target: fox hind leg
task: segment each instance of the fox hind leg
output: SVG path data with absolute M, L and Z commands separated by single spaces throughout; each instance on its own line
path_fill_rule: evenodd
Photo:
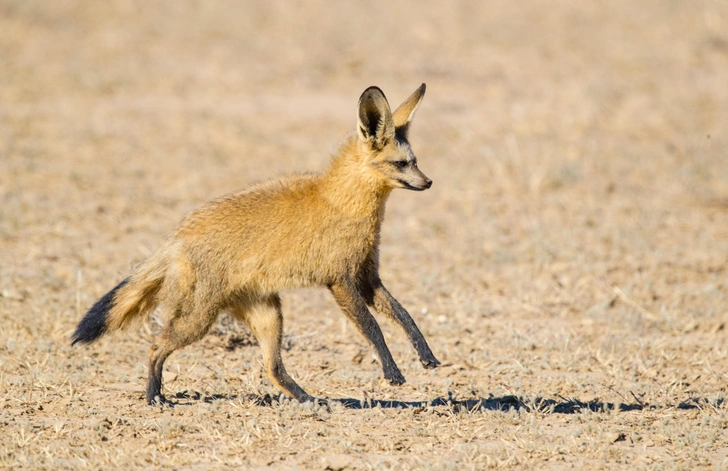
M 178 309 L 175 313 L 166 323 L 156 340 L 150 351 L 149 376 L 146 394 L 147 401 L 149 405 L 159 402 L 163 403 L 167 401 L 162 392 L 162 377 L 164 363 L 171 353 L 200 339 L 207 333 L 217 317 L 218 311 L 211 308 L 196 310 L 188 312 Z
M 300 402 L 313 402 L 314 398 L 305 392 L 290 376 L 285 369 L 281 356 L 281 346 L 283 322 L 280 297 L 276 294 L 270 296 L 250 309 L 246 309 L 243 305 L 232 308 L 234 315 L 248 325 L 257 339 L 262 350 L 267 373 L 272 382 L 288 395 Z

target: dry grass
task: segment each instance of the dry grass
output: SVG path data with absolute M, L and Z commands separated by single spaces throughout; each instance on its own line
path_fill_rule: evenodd
M 45 2 L 0 0 L 0 450 L 0 467 L 72 469 L 215 469 L 237 466 L 262 469 L 484 469 L 726 469 L 728 465 L 728 349 L 726 345 L 728 234 L 728 10 L 726 2 L 544 2 L 369 2 L 361 7 L 318 1 L 295 6 L 281 2 Z M 422 168 L 436 183 L 425 193 L 396 192 L 390 200 L 381 253 L 383 280 L 417 320 L 444 367 L 424 372 L 402 333 L 383 324 L 389 345 L 409 383 L 396 389 L 381 383 L 380 368 L 324 291 L 286 293 L 286 366 L 310 393 L 336 399 L 330 409 L 282 401 L 262 371 L 259 352 L 241 328 L 226 321 L 207 339 L 174 355 L 167 363 L 166 388 L 179 404 L 173 408 L 150 408 L 142 401 L 150 327 L 114 335 L 89 348 L 69 348 L 68 336 L 86 308 L 159 244 L 185 212 L 210 199 L 279 173 L 321 168 L 338 140 L 354 126 L 356 98 L 365 87 L 377 83 L 396 103 L 424 80 L 429 89 L 411 138 Z

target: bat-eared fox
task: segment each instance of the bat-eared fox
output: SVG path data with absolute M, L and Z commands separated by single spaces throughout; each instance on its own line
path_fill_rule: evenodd
M 282 318 L 280 290 L 304 287 L 328 287 L 342 311 L 373 346 L 382 365 L 384 378 L 396 386 L 406 381 L 394 361 L 368 305 L 403 328 L 426 369 L 440 365 L 411 316 L 381 283 L 378 250 L 386 200 L 395 187 L 418 191 L 429 189 L 433 183 L 419 168 L 408 140 L 408 129 L 425 92 L 424 83 L 392 113 L 383 92 L 375 86 L 365 90 L 358 101 L 357 131 L 345 140 L 323 173 L 281 177 L 213 201 L 187 215 L 161 247 L 91 307 L 74 332 L 73 343 L 92 343 L 105 333 L 126 327 L 134 320 L 159 307 L 166 322 L 150 351 L 149 374 L 146 397 L 149 404 L 166 401 L 161 391 L 164 363 L 171 353 L 202 338 L 223 311 L 248 325 L 261 346 L 268 376 L 284 393 L 302 402 L 313 400 L 287 373 L 281 358 Z

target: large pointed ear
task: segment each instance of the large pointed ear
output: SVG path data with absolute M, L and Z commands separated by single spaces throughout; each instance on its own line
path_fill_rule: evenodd
M 393 114 L 393 119 L 396 130 L 406 136 L 411 122 L 416 112 L 418 107 L 424 96 L 426 90 L 426 86 L 424 83 L 397 108 Z
M 386 98 L 383 93 L 378 87 L 372 86 L 365 90 L 359 99 L 358 108 L 358 123 L 357 130 L 359 137 L 362 141 L 369 142 L 373 148 L 382 148 L 389 140 L 394 138 L 394 125 L 390 108 Z

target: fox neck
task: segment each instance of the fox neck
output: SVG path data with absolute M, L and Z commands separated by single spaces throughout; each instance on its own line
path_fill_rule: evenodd
M 356 136 L 352 136 L 346 140 L 339 151 L 332 160 L 329 168 L 324 174 L 323 194 L 330 204 L 342 212 L 356 218 L 369 218 L 375 223 L 377 231 L 381 225 L 386 201 L 392 190 L 391 186 L 376 178 L 367 167 L 366 156 Z

